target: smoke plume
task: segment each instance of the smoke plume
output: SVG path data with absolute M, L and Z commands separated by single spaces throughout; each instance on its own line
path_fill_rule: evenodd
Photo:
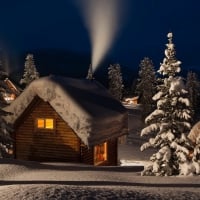
M 106 54 L 110 49 L 116 37 L 118 30 L 119 30 L 120 20 L 122 16 L 122 12 L 120 2 L 124 2 L 121 0 L 82 0 L 81 3 L 81 7 L 86 26 L 88 30 L 91 42 L 92 50 L 92 63 L 93 71 L 95 71 Z

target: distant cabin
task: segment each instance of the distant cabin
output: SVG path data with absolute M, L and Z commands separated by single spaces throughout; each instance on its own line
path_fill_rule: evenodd
M 117 160 L 118 138 L 128 133 L 128 117 L 126 109 L 121 104 L 121 103 L 111 96 L 109 92 L 98 82 L 94 80 L 82 79 L 77 79 L 55 76 L 44 77 L 34 81 L 22 92 L 20 96 L 5 109 L 14 114 L 6 117 L 6 120 L 13 125 L 14 129 L 12 136 L 14 139 L 14 157 L 17 159 L 37 161 L 55 161 L 76 162 L 94 165 L 117 165 Z
M 134 96 L 134 97 L 125 98 L 123 102 L 123 104 L 128 105 L 137 105 L 139 100 L 139 97 L 138 96 Z
M 20 93 L 21 93 L 19 88 L 8 78 L 7 77 L 4 81 L 7 88 L 7 90 L 3 95 L 4 100 L 9 104 L 15 100 L 18 95 L 19 97 Z

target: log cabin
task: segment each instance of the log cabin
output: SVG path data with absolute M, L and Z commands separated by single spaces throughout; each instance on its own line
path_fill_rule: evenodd
M 14 130 L 12 134 L 14 141 L 14 157 L 18 159 L 36 161 L 55 161 L 83 163 L 93 165 L 117 165 L 118 138 L 128 133 L 128 115 L 126 110 L 119 101 L 112 97 L 105 87 L 95 80 L 81 79 L 75 79 L 66 77 L 54 76 L 43 77 L 34 81 L 17 97 L 17 99 L 4 109 L 12 113 L 12 115 L 6 117 L 7 122 L 13 125 Z

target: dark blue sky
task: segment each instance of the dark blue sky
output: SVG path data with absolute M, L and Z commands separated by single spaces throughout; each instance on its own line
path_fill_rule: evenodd
M 177 54 L 177 58 L 181 60 L 185 68 L 191 68 L 200 65 L 199 59 L 200 55 L 200 0 L 170 0 L 166 1 L 158 0 L 120 0 L 127 5 L 126 15 L 123 21 L 118 23 L 123 23 L 121 29 L 108 54 L 114 62 L 118 62 L 122 65 L 132 68 L 137 68 L 141 59 L 145 56 L 149 56 L 153 61 L 157 69 L 164 56 L 164 51 L 167 41 L 166 34 L 171 30 L 174 34 L 174 42 L 176 46 Z M 73 0 L 21 0 L 19 1 L 13 0 L 0 1 L 0 46 L 7 51 L 18 52 L 28 51 L 33 49 L 50 48 L 65 49 L 70 52 L 86 53 L 91 54 L 91 46 L 88 33 L 85 26 L 81 15 Z

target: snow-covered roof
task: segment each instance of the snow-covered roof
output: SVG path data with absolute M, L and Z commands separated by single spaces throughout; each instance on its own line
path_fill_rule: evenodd
M 7 116 L 6 119 L 9 123 L 14 124 L 21 115 L 36 96 L 38 96 L 46 102 L 48 102 L 61 117 L 64 121 L 68 123 L 69 125 L 86 145 L 91 146 L 103 142 L 109 138 L 118 137 L 127 133 L 128 119 L 127 111 L 120 102 L 113 98 L 109 92 L 98 82 L 94 80 L 80 79 L 76 79 L 58 76 L 49 76 L 47 77 L 43 77 L 32 82 L 11 105 L 5 108 L 5 110 L 13 113 L 13 115 Z
M 195 124 L 194 125 L 190 131 L 188 135 L 188 137 L 192 142 L 197 144 L 198 140 L 197 142 L 198 138 L 200 138 L 200 130 L 199 132 L 200 128 L 200 121 L 199 121 Z

